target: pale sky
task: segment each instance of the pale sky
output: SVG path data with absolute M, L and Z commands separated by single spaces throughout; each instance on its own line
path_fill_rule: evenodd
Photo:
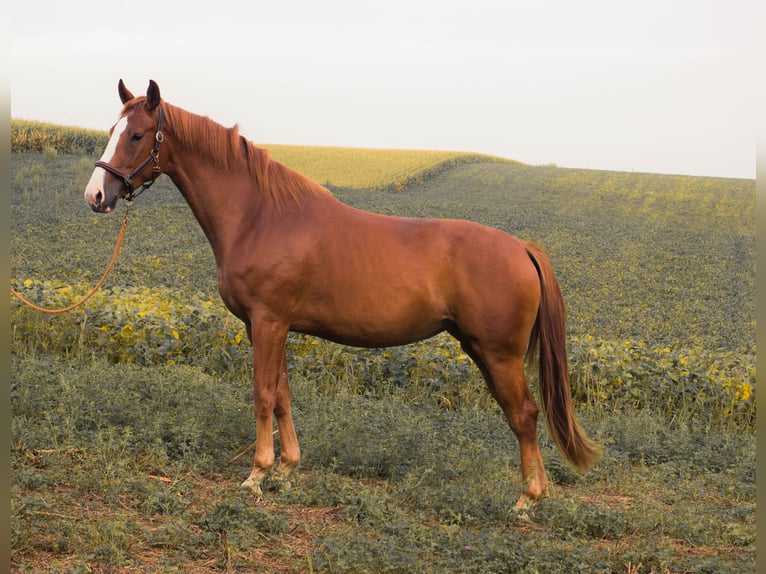
M 135 3 L 80 0 L 11 2 L 11 117 L 108 130 L 121 108 L 116 87 L 121 77 L 136 95 L 145 93 L 149 78 L 156 80 L 166 101 L 229 126 L 238 122 L 244 135 L 257 144 L 273 143 L 361 147 L 453 150 L 486 153 L 534 164 L 555 164 L 566 167 L 754 178 L 756 135 L 756 0 L 647 0 L 628 2 L 609 0 L 470 0 L 391 0 L 370 2 L 338 0 L 252 2 L 163 0 Z

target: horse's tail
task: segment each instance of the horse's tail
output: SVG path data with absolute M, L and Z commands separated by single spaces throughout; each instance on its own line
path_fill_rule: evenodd
M 565 307 L 562 293 L 549 259 L 541 247 L 533 243 L 526 243 L 525 248 L 537 269 L 541 286 L 541 302 L 537 317 L 530 338 L 527 357 L 528 363 L 533 364 L 536 347 L 539 340 L 539 387 L 543 409 L 545 413 L 549 430 L 555 443 L 568 460 L 580 470 L 588 470 L 601 456 L 601 449 L 596 443 L 589 439 L 576 420 L 571 400 L 566 348 L 565 325 Z

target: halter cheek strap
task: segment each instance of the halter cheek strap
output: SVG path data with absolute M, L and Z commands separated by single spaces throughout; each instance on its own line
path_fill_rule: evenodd
M 152 185 L 161 173 L 159 165 L 159 148 L 164 139 L 164 135 L 162 130 L 164 115 L 161 105 L 158 110 L 158 121 L 157 130 L 155 135 L 153 148 L 148 158 L 129 174 L 126 173 L 104 161 L 96 161 L 95 166 L 100 167 L 122 180 L 125 186 L 128 190 L 128 194 L 125 197 L 126 201 L 131 202 Z M 151 162 L 154 162 L 151 180 L 145 182 L 139 190 L 135 190 L 133 183 L 134 178 L 140 174 Z

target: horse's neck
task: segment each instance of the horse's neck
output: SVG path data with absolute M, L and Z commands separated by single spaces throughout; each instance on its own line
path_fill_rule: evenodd
M 168 175 L 182 194 L 211 244 L 217 260 L 229 249 L 244 227 L 253 226 L 263 206 L 259 204 L 254 182 L 244 173 L 222 173 L 200 159 L 192 158 L 184 161 L 176 162 L 174 169 L 168 171 Z
M 270 178 L 276 170 L 280 176 L 270 180 L 270 185 L 276 185 L 281 189 L 268 191 L 258 188 L 260 184 L 249 169 L 246 157 L 242 157 L 240 165 L 225 171 L 216 168 L 211 161 L 206 161 L 190 151 L 184 149 L 175 151 L 171 169 L 166 171 L 186 200 L 212 246 L 217 262 L 221 265 L 224 255 L 242 248 L 238 242 L 253 230 L 289 221 L 292 228 L 306 223 L 308 214 L 321 219 L 323 214 L 338 203 L 327 190 L 276 162 L 270 165 Z

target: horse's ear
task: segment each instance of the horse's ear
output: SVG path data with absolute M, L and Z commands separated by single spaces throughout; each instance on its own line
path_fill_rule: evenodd
M 160 103 L 160 92 L 159 87 L 156 82 L 150 79 L 149 85 L 146 96 L 146 106 L 149 111 L 153 111 Z
M 124 83 L 120 78 L 118 86 L 118 92 L 121 100 L 124 105 L 126 103 L 134 98 L 133 94 L 128 90 Z

